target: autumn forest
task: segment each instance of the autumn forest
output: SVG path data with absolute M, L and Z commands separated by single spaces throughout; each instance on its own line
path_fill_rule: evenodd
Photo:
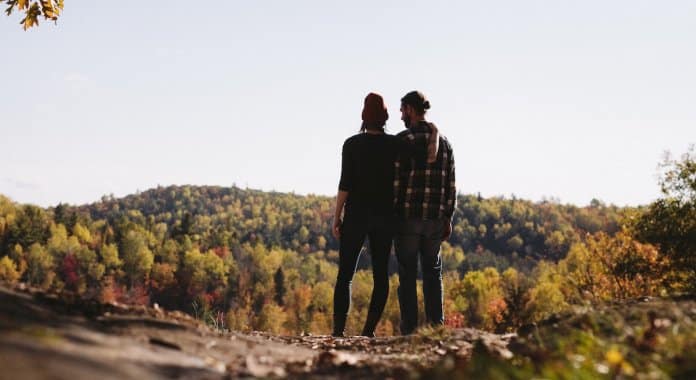
M 77 206 L 62 204 L 45 209 L 36 206 L 19 204 L 0 196 L 0 280 L 106 302 L 153 305 L 184 311 L 219 329 L 258 330 L 281 334 L 328 334 L 331 328 L 333 286 L 337 271 L 337 243 L 330 231 L 334 199 L 323 196 L 287 194 L 229 187 L 197 186 L 171 186 L 152 189 L 122 198 L 107 196 L 92 204 Z M 589 305 L 611 300 L 687 291 L 693 288 L 696 268 L 694 264 L 694 158 L 688 154 L 680 160 L 665 161 L 660 182 L 665 197 L 648 206 L 619 208 L 594 199 L 587 207 L 564 205 L 552 200 L 535 203 L 513 197 L 483 198 L 477 195 L 459 195 L 451 239 L 442 246 L 446 323 L 448 327 L 470 326 L 497 332 L 511 331 L 563 311 L 572 305 Z M 363 252 L 353 284 L 353 306 L 347 332 L 356 333 L 366 314 L 372 285 L 368 252 Z M 384 335 L 398 334 L 398 316 L 396 263 L 392 255 L 390 267 L 390 298 L 377 334 Z

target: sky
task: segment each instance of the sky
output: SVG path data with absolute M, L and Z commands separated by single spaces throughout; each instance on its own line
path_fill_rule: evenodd
M 358 132 L 363 99 L 369 91 L 383 94 L 389 110 L 388 132 L 397 133 L 405 127 L 399 119 L 399 99 L 414 88 L 425 94 L 433 105 L 426 118 L 435 122 L 454 148 L 458 192 L 539 200 L 550 198 L 585 206 L 594 198 L 618 205 L 645 205 L 660 196 L 656 170 L 666 150 L 679 157 L 696 141 L 696 4 L 692 1 L 454 1 L 177 1 L 158 2 L 65 0 L 65 11 L 56 24 L 45 22 L 25 33 L 19 24 L 20 14 L 0 15 L 0 192 L 17 202 L 46 206 L 95 202 L 108 193 L 119 197 L 161 185 L 219 185 L 308 194 L 334 195 L 337 189 L 342 141 Z

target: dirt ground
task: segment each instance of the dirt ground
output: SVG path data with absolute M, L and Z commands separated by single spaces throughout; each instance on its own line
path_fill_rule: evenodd
M 179 312 L 169 312 L 162 309 L 97 303 L 25 290 L 0 287 L 0 379 L 175 379 L 274 378 L 419 378 L 424 371 L 445 359 L 467 361 L 476 345 L 502 358 L 512 355 L 506 347 L 513 335 L 504 336 L 471 329 L 449 331 L 445 337 L 435 332 L 404 337 L 366 338 L 362 337 L 336 338 L 325 336 L 275 336 L 263 333 L 218 332 Z

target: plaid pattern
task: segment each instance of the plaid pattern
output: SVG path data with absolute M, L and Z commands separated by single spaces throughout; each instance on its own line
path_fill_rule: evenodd
M 431 164 L 420 158 L 401 158 L 395 162 L 395 179 L 394 183 L 396 212 L 402 218 L 418 218 L 426 220 L 443 219 L 451 219 L 454 210 L 456 199 L 455 170 L 453 152 L 451 146 L 445 137 L 441 135 L 437 160 Z M 427 144 L 430 136 L 430 128 L 428 122 L 422 122 L 418 125 L 410 128 L 396 135 L 414 144 Z

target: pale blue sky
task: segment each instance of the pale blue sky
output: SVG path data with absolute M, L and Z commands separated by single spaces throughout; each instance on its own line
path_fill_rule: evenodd
M 680 155 L 696 137 L 696 1 L 362 1 L 340 2 L 318 1 L 171 1 L 163 2 L 66 0 L 66 8 L 57 25 L 43 21 L 38 29 L 23 32 L 17 15 L 0 17 L 0 192 L 19 202 L 46 205 L 93 202 L 106 193 L 121 196 L 163 184 L 236 185 L 270 190 L 333 195 L 338 185 L 341 143 L 358 129 L 363 98 L 370 90 L 384 94 L 390 110 L 389 130 L 394 134 L 402 129 L 398 111 L 400 97 L 414 88 L 423 91 L 433 103 L 429 116 L 454 145 L 460 192 L 523 197 L 532 201 L 551 196 L 583 206 L 594 197 L 621 205 L 646 204 L 659 195 L 655 170 L 665 149 Z

